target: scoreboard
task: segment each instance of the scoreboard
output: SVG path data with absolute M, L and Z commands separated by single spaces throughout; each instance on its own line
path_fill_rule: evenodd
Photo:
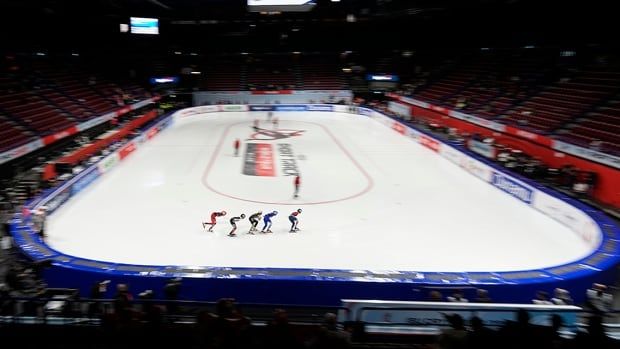
M 315 4 L 315 0 L 247 0 L 248 10 L 252 12 L 304 12 L 309 11 L 313 8 Z

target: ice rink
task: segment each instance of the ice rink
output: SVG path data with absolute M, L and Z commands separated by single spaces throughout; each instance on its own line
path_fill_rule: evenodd
M 104 261 L 136 264 L 163 265 L 423 271 L 512 271 L 554 266 L 577 260 L 591 252 L 587 245 L 569 229 L 482 181 L 424 147 L 365 116 L 316 112 L 275 112 L 280 121 L 278 132 L 272 132 L 264 112 L 193 115 L 175 120 L 174 124 L 59 209 L 48 220 L 48 245 L 61 252 L 78 257 Z M 231 228 L 228 219 L 244 212 L 247 216 L 259 210 L 263 212 L 278 211 L 271 234 L 248 235 L 249 222 L 245 219 L 240 223 L 236 238 L 226 236 Z M 208 221 L 211 211 L 227 210 L 228 216 L 219 218 L 213 234 L 202 229 L 201 221 Z M 299 233 L 289 233 L 288 214 L 301 207 Z M 300 198 L 293 199 L 293 173 L 301 173 Z M 267 131 L 254 132 L 251 127 L 256 116 Z M 242 143 L 239 156 L 234 157 L 233 142 L 238 138 Z

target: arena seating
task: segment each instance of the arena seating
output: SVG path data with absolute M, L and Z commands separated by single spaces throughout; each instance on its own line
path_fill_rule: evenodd
M 199 84 L 202 89 L 212 91 L 265 90 L 302 89 L 327 90 L 335 90 L 344 89 L 347 85 L 336 57 L 332 55 L 283 55 L 251 55 L 212 59 L 205 62 L 204 77 Z
M 118 101 L 125 95 L 144 97 L 146 93 L 143 88 L 134 84 L 121 85 L 91 74 L 78 64 L 59 63 L 51 59 L 23 57 L 12 58 L 10 66 L 12 70 L 8 70 L 9 66 L 3 67 L 4 75 L 0 80 L 0 124 L 1 128 L 0 151 L 5 151 L 42 136 L 63 130 L 79 122 L 120 108 Z
M 302 88 L 308 90 L 338 90 L 346 88 L 346 84 L 341 72 L 341 69 L 335 60 L 329 60 L 328 57 L 318 56 L 311 56 L 307 57 L 302 57 L 300 63 L 300 68 L 302 80 Z
M 597 140 L 603 141 L 602 150 L 614 153 L 620 153 L 620 96 L 616 96 L 597 107 L 592 111 L 586 114 L 585 118 L 573 128 L 569 129 L 567 133 L 561 135 L 561 139 L 583 145 L 589 145 L 592 141 Z
M 294 72 L 295 68 L 292 59 L 288 56 L 262 56 L 260 57 L 250 57 L 245 64 L 246 70 L 247 89 L 252 90 L 271 90 L 294 89 L 298 89 Z
M 242 89 L 241 72 L 242 60 L 230 57 L 227 59 L 218 59 L 206 62 L 204 71 L 205 73 L 204 79 L 202 79 L 200 87 L 205 90 L 216 91 L 237 91 Z
M 600 55 L 584 53 L 580 60 L 570 57 L 560 57 L 558 50 L 542 49 L 513 49 L 472 53 L 460 58 L 448 69 L 444 69 L 428 79 L 426 84 L 419 86 L 409 93 L 422 100 L 485 118 L 492 119 L 543 134 L 550 134 L 559 139 L 588 146 L 593 140 L 603 141 L 602 150 L 614 152 L 619 151 L 618 122 L 620 118 L 620 67 L 617 63 L 597 60 Z M 427 72 L 434 67 L 426 67 Z
M 11 120 L 5 115 L 0 114 L 0 152 L 7 150 L 11 148 L 28 142 L 34 138 L 25 132 L 24 127 Z

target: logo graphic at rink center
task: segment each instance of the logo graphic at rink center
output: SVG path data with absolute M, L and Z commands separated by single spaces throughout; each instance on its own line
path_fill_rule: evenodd
M 255 176 L 276 176 L 276 162 L 279 162 L 279 173 L 283 176 L 298 176 L 300 173 L 295 153 L 293 150 L 293 145 L 289 143 L 265 143 L 271 141 L 275 141 L 302 136 L 307 130 L 279 129 L 273 130 L 257 128 L 255 132 L 251 134 L 247 140 L 248 142 L 245 151 L 243 174 Z M 276 161 L 276 152 L 279 160 Z M 305 158 L 302 154 L 299 159 Z
M 263 129 L 259 129 L 255 132 L 246 140 L 251 141 L 255 140 L 262 141 L 279 140 L 293 137 L 302 136 L 306 130 L 299 130 L 283 129 L 273 130 Z

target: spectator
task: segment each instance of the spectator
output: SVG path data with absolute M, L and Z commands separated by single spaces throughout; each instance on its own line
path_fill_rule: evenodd
M 432 302 L 442 302 L 443 300 L 443 298 L 442 293 L 436 290 L 433 290 L 429 292 L 428 299 L 427 301 Z
M 342 348 L 349 348 L 351 343 L 350 333 L 338 329 L 337 318 L 336 314 L 332 313 L 325 313 L 324 322 L 316 337 L 311 341 L 309 347 L 318 349 L 327 348 L 331 348 L 335 349 Z
M 560 185 L 564 187 L 571 188 L 572 188 L 574 183 L 575 183 L 577 170 L 576 169 L 573 165 L 564 165 L 560 170 L 560 181 L 561 181 Z
M 300 348 L 300 344 L 294 335 L 293 330 L 288 320 L 288 315 L 286 311 L 282 309 L 275 309 L 272 320 L 267 324 L 264 343 L 264 348 L 275 349 L 291 349 Z
M 595 172 L 589 171 L 584 173 L 586 173 L 586 185 L 587 183 L 589 187 L 589 191 L 588 194 L 591 194 L 597 183 L 598 179 L 598 174 Z
M 481 318 L 475 316 L 470 319 L 471 330 L 468 334 L 467 339 L 469 349 L 470 348 L 483 349 L 487 349 L 496 348 L 495 339 L 496 333 L 485 326 Z
M 492 301 L 493 300 L 489 297 L 489 293 L 487 290 L 483 289 L 477 289 L 476 291 L 476 295 L 475 302 L 478 303 L 491 303 Z
M 125 284 L 117 284 L 117 291 L 116 295 L 114 299 L 114 307 L 115 313 L 118 319 L 121 323 L 125 323 L 129 322 L 132 318 L 133 314 L 132 302 L 133 298 L 131 294 L 128 290 L 128 286 Z
M 543 337 L 544 339 L 543 344 L 548 348 L 558 349 L 567 348 L 569 344 L 568 340 L 562 337 L 560 331 L 563 326 L 563 320 L 561 316 L 557 314 L 553 314 L 551 318 L 551 327 L 546 331 L 547 335 Z
M 587 332 L 581 332 L 576 335 L 574 342 L 574 347 L 577 349 L 605 349 L 618 348 L 618 341 L 607 336 L 602 321 L 602 317 L 597 315 L 589 318 L 588 323 Z
M 547 292 L 543 291 L 538 291 L 536 294 L 536 298 L 532 300 L 533 305 L 534 304 L 541 305 L 552 305 L 553 303 L 549 300 L 549 296 Z
M 588 178 L 587 172 L 579 171 L 576 174 L 574 182 L 572 186 L 572 191 L 577 194 L 582 195 L 582 196 L 590 192 L 590 187 L 588 183 Z
M 212 321 L 211 328 L 213 339 L 212 348 L 242 348 L 248 346 L 246 334 L 250 326 L 250 319 L 242 315 L 240 311 L 236 307 L 234 298 L 224 298 L 217 301 L 216 314 L 211 315 Z
M 454 302 L 467 303 L 468 301 L 468 299 L 464 298 L 464 296 L 462 290 L 455 290 L 455 291 L 452 296 L 447 297 L 448 302 Z
M 611 310 L 612 303 L 613 299 L 611 294 L 606 293 L 607 288 L 605 285 L 594 283 L 591 288 L 586 291 L 586 305 L 591 311 L 597 315 L 603 315 Z
M 568 290 L 557 288 L 554 291 L 554 296 L 551 300 L 552 303 L 556 305 L 572 305 L 573 301 Z
M 92 285 L 90 295 L 90 299 L 96 300 L 103 299 L 107 290 L 107 286 L 110 282 L 110 279 L 105 281 L 97 282 Z M 89 305 L 88 315 L 91 317 L 101 314 L 102 311 L 100 302 L 91 302 Z
M 517 311 L 517 317 L 516 321 L 508 321 L 502 328 L 499 333 L 499 336 L 505 345 L 501 346 L 503 348 L 528 349 L 526 348 L 538 348 L 538 335 L 537 326 L 530 324 L 530 316 L 527 310 L 521 309 Z
M 146 290 L 139 294 L 139 299 L 143 301 L 142 304 L 142 315 L 144 320 L 153 328 L 158 328 L 161 324 L 162 316 L 162 312 L 160 307 L 151 302 L 154 298 L 154 292 L 151 290 Z
M 603 142 L 601 140 L 597 139 L 593 139 L 590 143 L 589 145 L 590 149 L 597 151 L 601 151 L 602 146 Z
M 445 318 L 446 318 L 450 325 L 450 329 L 444 329 L 440 335 L 438 339 L 439 348 L 444 349 L 458 349 L 467 347 L 467 338 L 468 334 L 464 326 L 464 322 L 461 316 L 457 314 L 447 315 L 449 314 L 444 314 Z
M 168 314 L 176 314 L 178 310 L 177 307 L 176 302 L 178 299 L 178 297 L 180 290 L 182 278 L 176 278 L 170 280 L 164 287 L 164 298 L 170 302 L 166 302 L 166 307 Z
M 32 222 L 35 233 L 36 231 L 40 236 L 41 238 L 45 238 L 46 219 L 47 213 L 47 207 L 45 206 L 40 206 L 38 209 L 34 210 L 33 215 Z

